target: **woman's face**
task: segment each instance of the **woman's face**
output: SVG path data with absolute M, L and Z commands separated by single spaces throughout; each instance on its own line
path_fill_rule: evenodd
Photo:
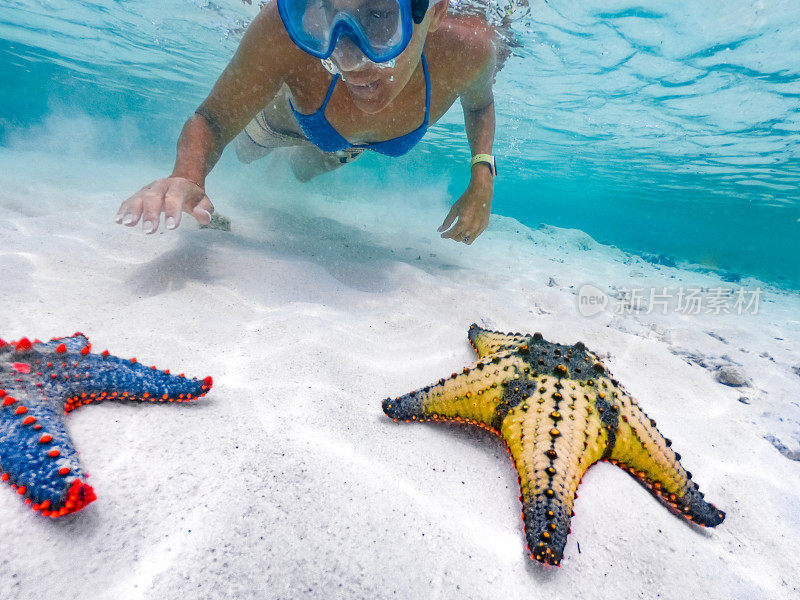
M 420 25 L 414 25 L 412 36 L 408 45 L 400 55 L 392 62 L 377 64 L 367 60 L 359 48 L 346 37 L 340 39 L 331 58 L 341 73 L 341 77 L 357 107 L 365 113 L 372 114 L 379 112 L 395 99 L 407 84 L 418 65 L 427 35 L 431 28 L 432 18 L 435 29 L 445 12 L 438 16 L 439 11 L 430 9 Z

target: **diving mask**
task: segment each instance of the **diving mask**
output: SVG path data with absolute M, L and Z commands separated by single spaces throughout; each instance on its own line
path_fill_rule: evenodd
M 409 43 L 413 30 L 413 23 L 421 23 L 428 7 L 442 0 L 277 0 L 278 9 L 287 32 L 296 45 L 310 54 L 324 60 L 330 57 L 342 37 L 346 37 L 354 43 L 372 63 L 385 63 L 399 56 Z

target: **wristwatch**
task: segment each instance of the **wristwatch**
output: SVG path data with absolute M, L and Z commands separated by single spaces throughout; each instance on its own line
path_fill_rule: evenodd
M 479 163 L 484 163 L 488 165 L 494 177 L 497 177 L 497 173 L 496 160 L 494 156 L 489 154 L 477 154 L 472 157 L 471 163 L 471 167 Z

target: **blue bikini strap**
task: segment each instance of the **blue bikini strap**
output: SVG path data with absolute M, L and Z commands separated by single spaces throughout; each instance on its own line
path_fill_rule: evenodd
M 424 124 L 427 125 L 429 121 L 429 114 L 431 94 L 430 85 L 430 80 L 428 68 L 426 58 L 425 60 L 424 49 L 422 55 L 422 62 L 426 85 L 426 102 L 425 109 Z
M 324 112 L 331 97 L 335 87 L 340 75 L 337 73 L 333 78 L 330 84 L 328 89 L 327 94 L 320 108 L 315 112 L 324 114 Z

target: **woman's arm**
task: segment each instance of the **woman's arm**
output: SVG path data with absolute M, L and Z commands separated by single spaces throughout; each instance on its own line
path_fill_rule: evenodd
M 161 213 L 165 215 L 167 229 L 178 227 L 182 211 L 190 214 L 202 223 L 209 223 L 213 206 L 205 193 L 205 178 L 216 163 L 225 147 L 252 118 L 277 95 L 287 72 L 297 64 L 300 52 L 291 41 L 282 24 L 275 3 L 271 3 L 260 12 L 248 28 L 233 58 L 219 78 L 208 96 L 185 125 L 178 140 L 176 161 L 172 173 L 169 177 L 155 181 L 124 202 L 117 213 L 117 222 L 134 227 L 141 218 L 146 234 L 157 231 Z
M 486 81 L 485 79 L 480 82 L 480 86 L 473 90 L 471 94 L 462 95 L 461 101 L 464 114 L 466 132 L 472 156 L 479 154 L 492 154 L 495 129 L 495 116 L 491 77 Z M 477 163 L 472 169 L 470 178 L 488 182 L 493 184 L 493 176 L 491 168 L 485 163 Z M 494 68 L 493 61 L 491 67 L 492 73 Z
M 466 132 L 472 156 L 479 154 L 491 154 L 495 131 L 495 117 L 492 87 L 495 73 L 495 55 L 488 30 L 482 37 L 484 48 L 488 47 L 486 63 L 470 85 L 461 95 L 461 102 L 464 114 Z M 471 244 L 488 226 L 493 192 L 494 176 L 489 166 L 484 163 L 478 163 L 471 168 L 470 182 L 466 191 L 453 206 L 439 229 L 443 237 Z

